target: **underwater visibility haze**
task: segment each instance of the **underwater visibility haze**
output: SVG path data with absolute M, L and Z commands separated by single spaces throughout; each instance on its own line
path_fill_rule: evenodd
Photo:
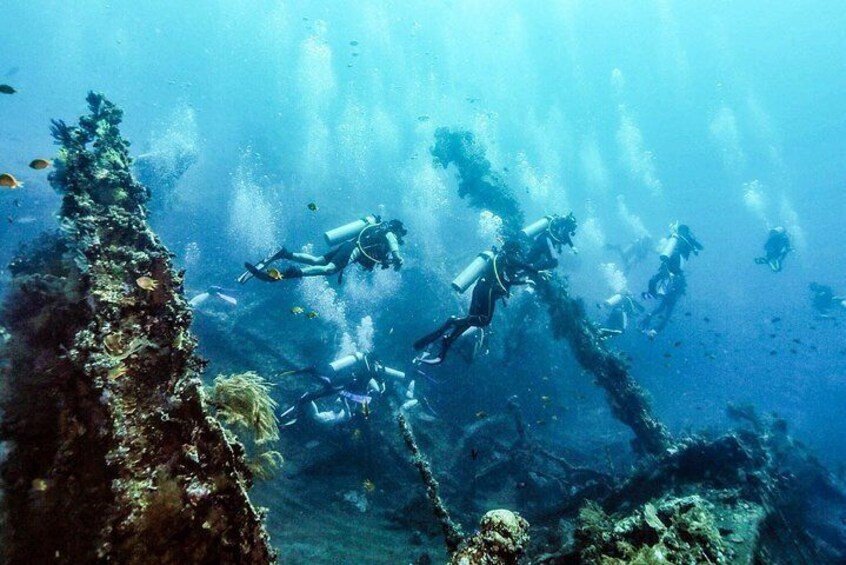
M 710 563 L 846 563 L 846 246 L 846 61 L 846 13 L 837 2 L 635 0 L 477 1 L 79 0 L 63 2 L 3 0 L 0 9 L 6 30 L 0 61 L 0 320 L 2 553 L 6 562 L 429 564 Z

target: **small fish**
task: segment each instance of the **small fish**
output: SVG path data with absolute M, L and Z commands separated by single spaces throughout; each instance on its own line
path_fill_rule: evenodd
M 23 183 L 20 183 L 12 174 L 8 173 L 2 173 L 0 176 L 0 186 L 11 189 L 15 189 L 23 187 Z
M 20 209 L 21 205 L 20 199 L 16 198 L 13 201 L 13 206 Z
M 12 95 L 10 94 L 14 94 L 17 92 L 12 86 L 5 84 L 0 84 L 0 93 L 7 94 Z
M 556 423 L 559 419 L 557 415 L 553 415 L 551 418 L 553 422 L 554 420 Z
M 665 358 L 671 358 L 672 356 L 672 354 L 668 352 L 666 353 L 664 353 L 663 356 Z
M 303 313 L 304 313 L 304 309 L 302 307 L 296 306 L 292 308 L 291 308 L 290 312 L 294 315 L 299 315 Z
M 118 378 L 126 374 L 128 370 L 125 366 L 119 365 L 109 371 L 108 377 L 113 380 Z
M 311 311 L 307 313 L 306 316 L 309 319 L 314 319 L 318 317 L 320 315 L 315 311 Z
M 479 453 L 477 449 L 473 448 L 472 448 L 470 452 L 471 459 L 475 461 L 478 457 Z
M 42 492 L 46 491 L 48 487 L 48 483 L 45 479 L 41 478 L 36 478 L 31 482 L 32 489 L 38 492 Z
M 475 413 L 475 417 L 480 420 L 488 417 L 488 413 L 484 411 L 479 411 Z
M 47 168 L 52 165 L 52 161 L 45 159 L 41 158 L 37 158 L 30 162 L 29 167 L 36 170 L 42 170 Z
M 775 350 L 771 350 L 769 354 L 771 355 L 769 356 L 775 356 L 777 355 L 777 351 Z
M 154 291 L 158 286 L 158 281 L 147 276 L 142 276 L 138 278 L 137 277 L 136 282 L 137 286 L 143 290 L 150 292 Z
M 429 121 L 430 117 L 427 115 L 419 115 L 417 119 L 418 122 L 424 122 Z
M 356 40 L 351 40 L 349 44 L 354 47 L 359 45 L 359 42 Z
M 375 484 L 372 480 L 368 479 L 365 479 L 362 484 L 362 487 L 365 492 L 369 494 L 374 492 L 376 488 Z
M 541 396 L 541 399 L 542 403 L 547 404 L 548 404 L 551 402 L 551 398 L 549 396 L 543 395 L 545 396 Z
M 706 323 L 708 323 L 712 320 L 710 318 L 706 316 L 707 317 L 703 317 L 703 321 Z
M 677 348 L 681 346 L 682 344 L 682 342 L 681 341 L 677 341 L 672 345 Z
M 771 323 L 777 323 L 781 321 L 783 319 L 780 317 L 774 317 L 771 319 Z
M 284 278 L 282 274 L 278 269 L 274 268 L 271 268 L 267 270 L 267 274 L 271 279 L 276 280 L 281 280 Z
M 319 210 L 319 208 L 317 204 L 313 202 L 312 202 L 308 204 L 307 207 L 310 211 L 315 212 Z

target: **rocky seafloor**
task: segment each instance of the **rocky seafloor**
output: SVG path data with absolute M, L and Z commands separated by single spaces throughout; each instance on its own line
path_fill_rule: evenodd
M 146 221 L 149 190 L 134 178 L 127 144 L 118 131 L 122 113 L 100 94 L 90 94 L 88 112 L 75 127 L 56 121 L 52 129 L 60 149 L 50 181 L 63 198 L 59 229 L 36 240 L 10 267 L 14 279 L 3 306 L 2 419 L 3 552 L 7 562 L 262 563 L 427 563 L 480 564 L 537 563 L 834 563 L 846 560 L 846 498 L 840 481 L 789 435 L 787 423 L 745 407 L 729 407 L 737 430 L 721 435 L 674 438 L 651 411 L 646 394 L 633 379 L 623 356 L 609 348 L 562 277 L 538 281 L 538 296 L 555 338 L 567 345 L 557 354 L 578 364 L 604 392 L 613 415 L 633 432 L 633 451 L 622 458 L 632 470 L 616 472 L 600 453 L 550 444 L 530 431 L 516 397 L 490 415 L 468 424 L 412 415 L 397 420 L 391 410 L 379 410 L 356 428 L 327 432 L 303 426 L 277 440 L 286 460 L 273 479 L 251 462 L 256 453 L 249 437 L 226 430 L 234 421 L 202 372 L 204 363 L 194 352 L 197 332 L 201 351 L 214 351 L 219 365 L 238 371 L 286 362 L 302 366 L 305 340 L 319 338 L 320 328 L 309 336 L 256 322 L 251 313 L 266 306 L 269 294 L 234 312 L 191 315 L 173 258 Z M 503 232 L 513 235 L 524 222 L 520 207 L 469 132 L 439 130 L 432 151 L 437 163 L 457 167 L 459 193 L 474 207 L 495 211 L 504 221 Z M 273 391 L 278 397 L 295 398 L 298 384 L 282 380 Z M 168 170 L 162 183 L 171 188 L 191 161 Z M 156 169 L 143 164 L 144 180 L 156 191 Z M 466 458 L 471 446 L 487 446 L 478 461 Z M 374 487 L 362 490 L 363 477 Z

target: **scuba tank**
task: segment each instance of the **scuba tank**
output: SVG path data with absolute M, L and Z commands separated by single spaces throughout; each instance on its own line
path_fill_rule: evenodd
M 335 373 L 337 373 L 354 365 L 365 359 L 364 353 L 356 352 L 355 353 L 342 357 L 330 363 L 329 365 Z
M 674 232 L 666 241 L 660 253 L 660 257 L 661 261 L 666 262 L 671 260 L 676 253 L 677 247 L 678 249 L 679 240 L 676 234 Z
M 555 215 L 548 215 L 523 228 L 521 231 L 524 235 L 531 239 L 533 239 L 544 231 L 548 229 L 551 223 L 556 217 Z
M 459 293 L 463 293 L 481 277 L 488 265 L 493 259 L 495 255 L 492 251 L 484 251 L 477 256 L 451 283 L 452 288 Z
M 618 293 L 605 300 L 605 305 L 609 308 L 613 308 L 621 304 L 625 297 L 622 293 Z
M 366 227 L 378 224 L 380 220 L 376 215 L 369 215 L 362 218 L 341 226 L 328 231 L 323 234 L 327 245 L 332 246 L 336 245 L 342 242 L 347 241 L 359 235 Z
M 405 373 L 401 371 L 388 367 L 382 366 L 382 371 L 387 375 L 397 379 L 405 379 Z

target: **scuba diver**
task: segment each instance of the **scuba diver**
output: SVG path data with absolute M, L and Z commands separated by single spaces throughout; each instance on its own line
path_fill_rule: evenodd
M 619 245 L 607 244 L 604 249 L 616 251 L 619 254 L 623 269 L 625 275 L 636 265 L 646 259 L 653 249 L 653 241 L 652 237 L 648 235 L 641 236 L 625 247 Z
M 525 261 L 539 270 L 551 270 L 557 267 L 559 261 L 553 255 L 553 249 L 557 254 L 561 253 L 565 244 L 569 246 L 574 254 L 578 254 L 571 237 L 575 236 L 578 223 L 574 215 L 571 211 L 567 216 L 562 217 L 556 214 L 548 215 L 524 228 L 521 233 L 533 241 Z
M 649 281 L 649 291 L 642 294 L 643 298 L 660 298 L 660 303 L 639 322 L 639 329 L 651 339 L 666 327 L 679 299 L 686 293 L 687 284 L 684 272 L 674 273 L 667 269 L 663 269 Z M 657 317 L 657 323 L 653 324 L 653 319 Z
M 754 260 L 756 264 L 764 265 L 765 264 L 769 266 L 773 272 L 780 272 L 783 267 L 783 262 L 786 257 L 792 250 L 790 237 L 785 228 L 779 226 L 770 230 L 768 238 L 764 246 L 765 256 L 756 258 Z
M 841 311 L 846 310 L 846 297 L 842 296 L 835 296 L 833 290 L 830 286 L 824 285 L 814 282 L 809 284 L 809 288 L 812 293 L 812 303 L 819 319 L 832 319 L 835 317 L 831 314 L 831 310 L 838 309 Z
M 605 300 L 603 304 L 598 306 L 607 308 L 609 311 L 604 327 L 600 328 L 600 333 L 605 336 L 619 335 L 623 333 L 627 330 L 629 323 L 629 317 L 634 316 L 645 311 L 644 306 L 634 299 L 631 293 L 627 291 L 623 291 L 615 294 L 609 298 Z
M 511 286 L 535 283 L 526 277 L 526 273 L 540 274 L 544 272 L 525 262 L 520 244 L 515 240 L 506 241 L 501 250 L 487 251 L 479 254 L 476 259 L 453 280 L 452 287 L 461 294 L 475 283 L 468 315 L 461 318 L 452 316 L 439 328 L 423 337 L 414 343 L 414 349 L 419 351 L 440 340 L 439 350 L 434 356 L 425 351 L 416 358 L 414 362 L 432 365 L 443 363 L 447 353 L 457 339 L 473 328 L 479 328 L 482 332 L 491 323 L 497 300 L 505 300 L 510 294 Z
M 697 240 L 687 225 L 676 222 L 670 225 L 671 232 L 665 243 L 660 255 L 661 263 L 666 266 L 671 274 L 680 274 L 683 270 L 685 262 L 688 260 L 691 254 L 698 255 L 704 248 L 701 243 Z
M 408 233 L 402 222 L 398 220 L 383 222 L 378 215 L 371 215 L 324 233 L 325 242 L 333 249 L 321 256 L 290 251 L 284 247 L 269 257 L 255 264 L 245 263 L 246 272 L 238 277 L 238 282 L 243 284 L 253 277 L 266 282 L 277 282 L 281 280 L 315 276 L 327 276 L 338 273 L 338 281 L 342 282 L 343 271 L 351 264 L 357 263 L 369 271 L 379 264 L 384 270 L 392 266 L 398 271 L 404 262 L 399 250 L 404 243 L 403 237 Z M 267 269 L 269 264 L 282 259 L 306 265 L 306 267 L 290 266 L 282 271 L 272 267 Z
M 371 403 L 374 396 L 383 394 L 386 390 L 385 377 L 391 377 L 398 380 L 405 380 L 405 373 L 383 365 L 372 355 L 356 352 L 335 360 L 322 369 L 312 366 L 283 373 L 283 375 L 292 375 L 305 374 L 310 376 L 321 388 L 303 394 L 296 403 L 281 414 L 280 419 L 285 427 L 296 423 L 301 412 L 305 413 L 318 423 L 332 425 L 340 424 L 350 420 L 355 412 L 354 406 L 359 406 L 362 414 L 369 416 Z M 401 408 L 406 409 L 413 407 L 418 402 L 413 398 L 415 381 L 411 381 L 406 391 L 406 400 Z M 327 411 L 320 411 L 316 401 L 334 395 L 338 397 L 333 408 Z

